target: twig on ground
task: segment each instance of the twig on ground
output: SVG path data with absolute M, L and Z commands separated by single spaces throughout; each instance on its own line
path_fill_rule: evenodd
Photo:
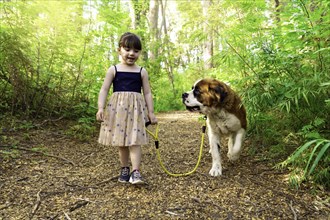
M 55 215 L 49 218 L 49 220 L 54 220 L 60 215 L 58 214 Z
M 97 168 L 103 165 L 103 162 L 101 162 L 101 163 L 95 166 L 95 168 Z
M 87 200 L 79 200 L 81 201 L 77 201 L 69 210 L 71 212 L 72 212 L 77 209 L 82 207 L 88 204 L 90 202 Z
M 57 119 L 49 119 L 45 120 L 41 123 L 40 124 L 36 124 L 35 127 L 40 127 L 45 124 L 45 123 L 50 122 L 56 125 L 54 122 L 56 122 L 64 118 L 64 116 L 62 116 Z
M 290 200 L 290 205 L 289 203 L 290 208 L 293 213 L 294 216 L 294 220 L 297 220 L 297 215 L 292 205 L 292 200 Z
M 193 200 L 198 203 L 201 203 L 201 200 L 200 199 L 196 197 L 192 197 Z
M 181 216 L 183 215 L 179 214 L 166 210 L 165 212 L 168 214 L 176 216 Z
M 46 153 L 23 147 L 13 146 L 0 146 L 1 147 L 14 148 L 12 149 L 22 150 L 35 153 L 38 153 L 45 156 L 52 157 L 63 160 L 68 163 L 69 163 L 74 166 L 76 166 L 75 163 L 63 157 L 51 154 Z
M 64 214 L 67 220 L 71 220 L 71 219 L 67 213 L 63 211 Z
M 41 203 L 41 201 L 40 194 L 42 190 L 39 190 L 37 194 L 37 200 L 32 210 L 30 219 L 32 219 L 39 207 Z
M 68 183 L 68 182 L 63 183 L 67 186 L 72 187 L 85 188 L 87 187 L 81 185 Z
M 89 157 L 93 156 L 94 154 L 95 153 L 91 153 L 91 154 L 86 156 L 77 163 L 80 164 L 84 161 Z
M 117 176 L 119 175 L 115 176 L 100 182 L 95 184 L 97 186 L 104 184 L 117 179 L 119 176 Z

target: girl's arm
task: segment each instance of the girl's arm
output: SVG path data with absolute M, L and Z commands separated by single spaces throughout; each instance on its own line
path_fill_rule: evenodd
M 104 81 L 99 93 L 98 100 L 98 111 L 96 115 L 97 120 L 102 121 L 104 120 L 104 109 L 106 102 L 106 101 L 110 87 L 114 78 L 114 72 L 115 74 L 114 67 L 112 66 L 107 70 L 106 75 Z
M 157 119 L 154 114 L 154 108 L 152 95 L 150 86 L 149 82 L 148 73 L 145 69 L 142 69 L 141 76 L 142 74 L 142 82 L 144 98 L 147 106 L 148 111 L 148 115 L 149 119 L 152 124 L 156 124 L 157 123 Z

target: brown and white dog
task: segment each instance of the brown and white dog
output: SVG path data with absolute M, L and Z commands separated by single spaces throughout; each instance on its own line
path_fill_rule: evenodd
M 229 135 L 228 147 L 228 151 L 227 155 L 230 161 L 234 161 L 238 159 L 242 150 L 242 146 L 247 127 L 246 111 L 243 105 L 242 105 L 240 97 L 225 83 L 214 79 L 201 79 L 195 83 L 191 91 L 182 94 L 182 100 L 186 107 L 190 111 L 196 111 L 206 115 L 207 117 L 207 124 L 209 141 L 212 158 L 212 167 L 209 173 L 212 176 L 217 176 L 222 175 L 221 159 L 219 150 L 220 146 L 220 139 L 221 135 Z

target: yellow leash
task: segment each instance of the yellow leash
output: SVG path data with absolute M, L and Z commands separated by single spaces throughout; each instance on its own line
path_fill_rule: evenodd
M 159 150 L 159 141 L 158 136 L 159 124 L 156 125 L 155 133 L 152 133 L 149 129 L 148 131 L 147 127 L 150 123 L 151 122 L 146 123 L 146 131 L 152 136 L 155 141 L 155 145 L 156 149 L 157 157 L 162 168 L 168 175 L 176 177 L 182 176 L 186 176 L 191 174 L 195 172 L 197 169 L 201 160 L 204 141 L 205 132 L 206 128 L 206 117 L 204 117 L 204 121 L 205 121 L 202 127 L 202 132 L 201 143 L 199 153 L 198 160 L 194 168 L 194 169 L 189 172 L 185 173 L 173 173 L 167 170 L 161 158 Z

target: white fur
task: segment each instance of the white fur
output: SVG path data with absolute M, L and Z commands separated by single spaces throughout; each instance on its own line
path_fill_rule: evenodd
M 235 161 L 239 159 L 240 154 L 242 150 L 242 146 L 246 131 L 241 127 L 241 123 L 235 115 L 228 113 L 223 110 L 218 114 L 212 114 L 208 115 L 207 122 L 209 141 L 210 147 L 210 151 L 212 158 L 212 167 L 209 173 L 212 176 L 217 176 L 222 175 L 222 171 L 221 158 L 218 146 L 221 147 L 220 139 L 222 135 L 229 135 L 228 146 L 228 151 L 227 156 L 230 161 Z

